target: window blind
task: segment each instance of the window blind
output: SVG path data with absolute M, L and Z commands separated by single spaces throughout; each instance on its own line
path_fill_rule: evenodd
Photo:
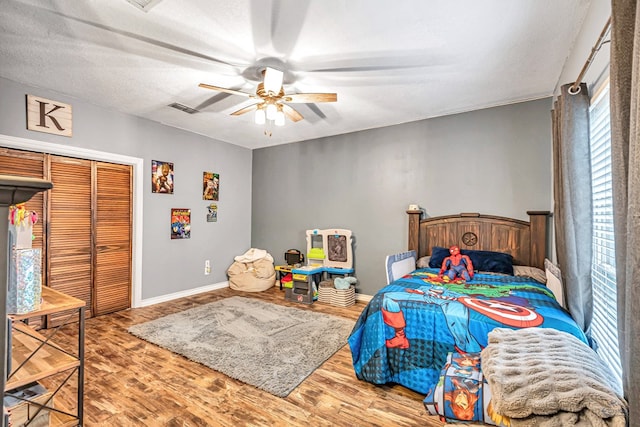
M 593 303 L 592 338 L 596 341 L 598 354 L 608 365 L 619 385 L 622 385 L 622 372 L 619 354 L 617 321 L 615 255 L 612 190 L 609 85 L 607 81 L 605 88 L 592 100 L 590 111 L 590 138 L 592 173 L 593 229 L 593 252 L 592 267 Z

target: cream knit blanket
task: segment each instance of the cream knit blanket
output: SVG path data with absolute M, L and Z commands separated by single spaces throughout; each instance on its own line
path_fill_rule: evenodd
M 609 372 L 592 349 L 570 334 L 549 328 L 530 328 L 515 330 L 499 328 L 489 333 L 489 344 L 482 352 L 482 370 L 491 390 L 493 409 L 499 414 L 510 417 L 512 426 L 626 426 L 627 403 L 614 391 Z

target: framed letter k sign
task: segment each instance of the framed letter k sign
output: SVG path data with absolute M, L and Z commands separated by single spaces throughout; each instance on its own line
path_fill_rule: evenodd
M 27 95 L 27 129 L 42 132 L 71 137 L 72 135 L 72 108 L 70 104 L 66 104 L 31 95 Z

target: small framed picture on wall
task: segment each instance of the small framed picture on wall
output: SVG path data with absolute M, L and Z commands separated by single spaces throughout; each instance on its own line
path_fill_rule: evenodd
M 171 208 L 171 239 L 186 239 L 190 238 L 190 234 L 191 210 L 184 208 Z
M 152 193 L 158 193 L 173 194 L 174 186 L 174 170 L 173 163 L 154 160 L 152 160 Z
M 217 204 L 213 203 L 211 203 L 211 204 L 207 206 L 207 213 L 206 218 L 207 222 L 217 222 Z
M 203 200 L 208 200 L 219 201 L 219 174 L 211 172 L 203 172 Z

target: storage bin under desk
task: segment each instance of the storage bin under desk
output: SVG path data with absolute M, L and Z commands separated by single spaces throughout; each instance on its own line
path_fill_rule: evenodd
M 322 280 L 323 267 L 317 267 L 305 266 L 307 267 L 296 268 L 292 270 L 293 282 L 292 288 L 285 289 L 285 299 L 296 302 L 308 304 L 312 304 L 314 300 L 314 294 L 318 283 Z

